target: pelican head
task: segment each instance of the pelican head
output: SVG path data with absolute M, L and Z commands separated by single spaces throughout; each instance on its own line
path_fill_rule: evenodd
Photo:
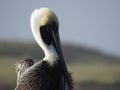
M 57 17 L 50 9 L 46 8 L 41 8 L 34 10 L 34 11 L 31 16 L 31 26 L 32 32 L 35 38 L 35 39 L 39 45 L 43 50 L 45 54 L 45 56 L 43 60 L 46 60 L 50 62 L 50 63 L 54 63 L 52 62 L 57 60 L 56 59 L 62 55 L 60 47 L 59 32 L 58 34 L 59 23 Z

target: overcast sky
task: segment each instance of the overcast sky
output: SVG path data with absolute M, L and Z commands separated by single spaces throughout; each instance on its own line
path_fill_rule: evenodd
M 94 47 L 101 50 L 120 56 L 120 0 L 0 0 L 0 40 L 11 40 L 30 41 L 34 41 L 34 40 L 30 27 L 30 16 L 32 12 L 35 8 L 43 7 L 47 7 L 52 9 L 57 15 L 59 19 L 60 23 L 60 32 L 61 40 L 64 42 L 70 42 L 75 44 L 88 46 L 90 47 Z

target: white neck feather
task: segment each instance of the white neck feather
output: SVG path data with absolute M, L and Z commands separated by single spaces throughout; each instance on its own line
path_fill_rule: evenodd
M 40 25 L 41 15 L 43 15 L 39 12 L 37 11 L 39 10 L 36 10 L 32 13 L 30 23 L 31 23 L 31 27 L 33 35 L 35 38 L 35 39 L 39 45 L 43 50 L 45 54 L 45 57 L 42 59 L 45 60 L 51 63 L 52 64 L 53 64 L 54 60 L 55 62 L 58 57 L 58 55 L 53 45 L 49 45 L 49 46 L 46 44 L 45 43 L 42 39 L 41 36 L 39 28 L 40 30 Z

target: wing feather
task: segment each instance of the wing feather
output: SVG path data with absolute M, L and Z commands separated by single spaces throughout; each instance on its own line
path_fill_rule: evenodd
M 31 67 L 34 63 L 32 59 L 27 58 L 27 59 L 21 61 L 16 64 L 16 68 L 17 76 L 17 85 L 20 81 L 22 76 L 26 70 L 27 68 Z

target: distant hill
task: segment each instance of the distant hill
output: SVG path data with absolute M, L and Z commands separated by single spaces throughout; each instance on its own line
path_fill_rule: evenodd
M 101 60 L 114 62 L 116 61 L 120 62 L 120 58 L 116 58 L 116 57 L 110 55 L 104 54 L 101 52 L 97 50 L 95 50 L 85 47 L 81 46 L 77 46 L 66 43 L 67 44 L 63 44 L 62 47 L 65 59 L 68 62 L 77 60 L 82 61 L 92 61 Z M 0 56 L 6 55 L 9 56 L 7 55 L 12 56 L 16 56 L 20 57 L 21 56 L 25 56 L 27 57 L 40 59 L 43 58 L 44 55 L 41 49 L 36 43 L 32 43 L 18 42 L 0 42 Z

